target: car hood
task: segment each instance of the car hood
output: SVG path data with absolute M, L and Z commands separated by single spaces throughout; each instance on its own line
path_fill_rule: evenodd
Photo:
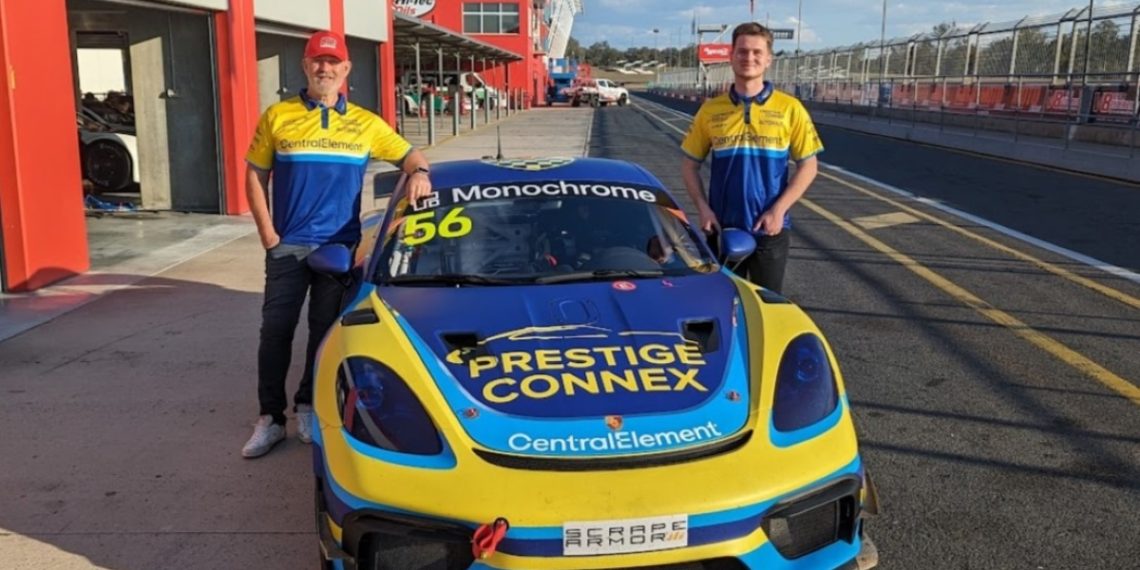
M 727 276 L 721 273 L 674 278 L 536 286 L 438 288 L 434 287 L 381 287 L 380 296 L 395 312 L 460 423 L 477 444 L 502 452 L 551 456 L 605 455 L 659 452 L 711 443 L 739 432 L 747 421 L 749 396 L 746 332 L 735 286 Z

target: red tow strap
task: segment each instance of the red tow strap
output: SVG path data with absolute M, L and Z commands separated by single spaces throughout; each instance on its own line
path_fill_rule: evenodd
M 499 544 L 505 536 L 509 528 L 509 523 L 506 518 L 499 517 L 492 523 L 480 525 L 475 531 L 472 540 L 472 552 L 476 559 L 482 560 L 487 558 L 494 554 Z

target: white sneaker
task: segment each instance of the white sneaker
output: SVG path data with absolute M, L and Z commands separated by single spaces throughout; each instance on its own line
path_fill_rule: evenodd
M 270 451 L 274 445 L 285 439 L 285 426 L 273 423 L 271 415 L 261 415 L 255 425 L 253 434 L 242 449 L 242 456 L 246 458 L 255 458 L 264 455 Z
M 301 442 L 308 444 L 312 442 L 314 415 L 312 406 L 305 404 L 298 404 L 296 407 L 296 416 L 298 437 Z

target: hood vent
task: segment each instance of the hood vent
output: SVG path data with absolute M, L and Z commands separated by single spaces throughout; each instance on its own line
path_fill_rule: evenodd
M 488 354 L 485 346 L 479 343 L 478 335 L 473 332 L 452 332 L 442 334 L 442 339 L 447 348 L 448 353 L 458 350 L 461 360 L 465 363 L 474 357 Z
M 702 320 L 687 321 L 682 324 L 682 333 L 684 338 L 697 343 L 702 353 L 711 353 L 719 350 L 719 338 L 717 322 L 715 319 L 706 319 Z

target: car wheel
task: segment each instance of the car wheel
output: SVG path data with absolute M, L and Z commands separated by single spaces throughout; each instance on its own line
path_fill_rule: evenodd
M 98 186 L 106 190 L 115 191 L 123 189 L 132 182 L 133 163 L 128 150 L 122 145 L 110 140 L 100 139 L 87 144 L 82 154 L 83 158 L 83 172 L 84 176 Z
M 626 106 L 628 103 L 628 98 L 626 95 L 622 95 L 619 100 L 618 103 L 619 106 Z
M 578 98 L 574 98 L 571 102 L 572 107 L 579 107 L 580 105 L 580 101 Z

